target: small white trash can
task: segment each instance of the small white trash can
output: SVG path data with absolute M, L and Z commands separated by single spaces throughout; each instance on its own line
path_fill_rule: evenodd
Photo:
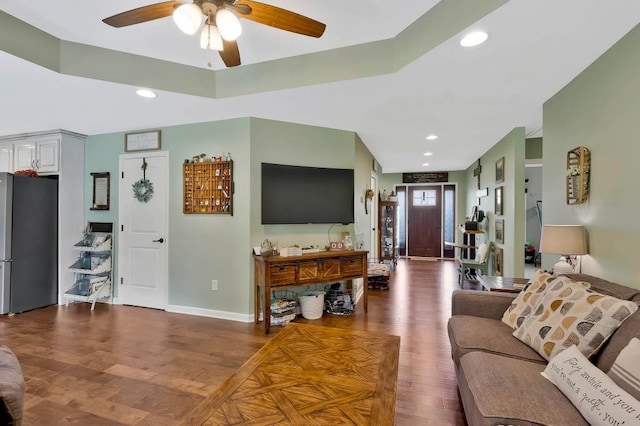
M 323 313 L 324 307 L 324 298 L 325 292 L 321 291 L 313 291 L 311 292 L 307 292 L 299 296 L 300 306 L 302 314 L 305 319 L 315 320 L 321 318 Z

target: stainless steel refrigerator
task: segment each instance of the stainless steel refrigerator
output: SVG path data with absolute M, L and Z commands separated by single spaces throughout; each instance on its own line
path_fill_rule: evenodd
M 17 313 L 57 303 L 58 278 L 58 181 L 54 179 L 17 176 L 7 173 L 0 173 L 0 314 Z

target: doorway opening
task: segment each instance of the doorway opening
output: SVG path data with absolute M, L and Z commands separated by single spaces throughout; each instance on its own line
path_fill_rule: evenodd
M 398 197 L 398 239 L 397 243 L 399 255 L 404 256 L 445 258 L 454 258 L 454 251 L 449 247 L 444 245 L 444 241 L 455 241 L 456 188 L 455 184 L 417 184 L 396 186 L 395 190 Z

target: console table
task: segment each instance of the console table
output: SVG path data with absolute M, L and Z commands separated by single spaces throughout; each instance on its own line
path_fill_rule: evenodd
M 319 284 L 345 280 L 350 281 L 357 278 L 363 278 L 363 303 L 365 314 L 367 310 L 367 285 L 366 281 L 367 267 L 367 251 L 326 251 L 322 252 L 285 257 L 281 256 L 265 256 L 254 255 L 255 311 L 255 323 L 259 322 L 260 307 L 262 294 L 264 329 L 266 335 L 270 329 L 271 301 L 271 293 L 273 289 Z

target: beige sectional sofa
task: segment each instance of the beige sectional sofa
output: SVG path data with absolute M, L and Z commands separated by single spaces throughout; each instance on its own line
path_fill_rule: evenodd
M 25 383 L 19 361 L 13 352 L 5 346 L 0 346 L 0 425 L 21 426 L 24 408 L 25 388 Z
M 515 294 L 466 290 L 458 290 L 453 293 L 452 306 L 452 316 L 449 321 L 448 328 L 451 350 L 457 376 L 459 390 L 469 426 L 482 425 L 584 425 L 588 424 L 571 402 L 550 382 L 540 374 L 546 367 L 547 361 L 531 348 L 512 336 L 514 330 L 500 320 L 516 296 Z M 590 360 L 605 373 L 609 370 L 620 352 L 633 337 L 640 337 L 640 309 L 624 321 L 604 345 Z M 619 285 L 591 276 L 574 274 L 567 276 L 575 280 L 589 282 L 593 291 L 640 304 L 640 290 Z

